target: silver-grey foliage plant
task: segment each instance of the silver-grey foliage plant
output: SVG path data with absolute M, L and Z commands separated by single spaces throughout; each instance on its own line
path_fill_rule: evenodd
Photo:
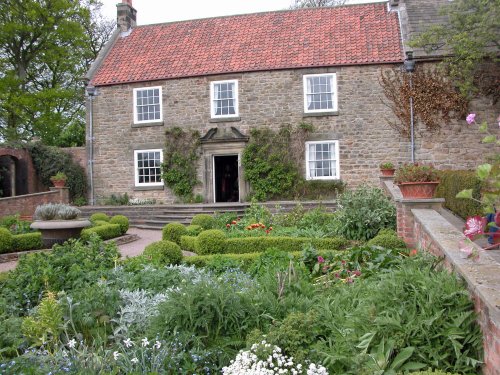
M 71 220 L 76 219 L 80 216 L 81 212 L 80 210 L 74 207 L 65 204 L 57 203 L 55 204 L 51 203 L 40 205 L 36 208 L 34 215 L 34 220 Z

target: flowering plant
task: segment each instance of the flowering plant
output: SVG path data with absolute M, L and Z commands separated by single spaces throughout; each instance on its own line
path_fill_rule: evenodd
M 393 169 L 395 168 L 393 163 L 391 162 L 384 162 L 379 165 L 380 170 L 381 169 Z
M 433 182 L 438 181 L 438 176 L 436 171 L 432 165 L 425 165 L 417 163 L 407 163 L 397 169 L 395 173 L 394 181 L 396 184 L 408 182 Z
M 320 365 L 309 363 L 307 367 L 302 364 L 294 364 L 293 357 L 289 357 L 283 354 L 281 348 L 271 345 L 264 340 L 257 344 L 253 344 L 249 351 L 240 351 L 234 360 L 232 360 L 230 365 L 222 369 L 222 375 L 261 375 L 284 374 L 307 375 L 328 375 L 326 368 Z
M 361 272 L 355 264 L 342 259 L 340 262 L 330 262 L 318 255 L 317 262 L 313 269 L 313 273 L 316 277 L 316 284 L 330 285 L 336 283 L 342 282 L 343 283 L 353 283 L 355 279 L 361 276 Z

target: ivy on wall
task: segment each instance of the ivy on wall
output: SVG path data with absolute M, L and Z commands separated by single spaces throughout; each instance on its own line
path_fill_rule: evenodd
M 166 137 L 163 164 L 162 165 L 162 177 L 165 183 L 172 191 L 175 195 L 185 201 L 193 201 L 193 189 L 199 182 L 197 178 L 197 166 L 200 155 L 199 156 L 200 135 L 198 131 L 185 131 L 177 126 L 165 132 Z
M 389 102 L 387 104 L 400 122 L 388 121 L 390 126 L 406 137 L 410 137 L 410 97 L 413 97 L 414 123 L 420 120 L 428 132 L 435 132 L 440 129 L 443 122 L 448 124 L 452 118 L 464 118 L 467 114 L 468 101 L 461 95 L 447 78 L 438 70 L 418 68 L 411 74 L 412 83 L 410 87 L 410 74 L 396 68 L 382 72 L 380 82 L 384 93 Z

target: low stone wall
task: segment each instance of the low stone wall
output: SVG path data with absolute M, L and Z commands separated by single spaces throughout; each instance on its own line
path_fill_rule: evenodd
M 478 315 L 478 322 L 483 333 L 484 358 L 483 375 L 500 375 L 500 264 L 486 251 L 474 244 L 480 257 L 476 260 L 462 257 L 459 248 L 459 241 L 464 239 L 464 235 L 440 213 L 442 200 L 436 199 L 409 200 L 402 198 L 398 188 L 393 184 L 392 180 L 384 179 L 382 185 L 388 195 L 394 199 L 397 209 L 398 233 L 409 245 L 429 252 L 439 257 L 443 257 L 445 265 L 452 270 L 466 282 L 475 306 L 475 310 Z
M 4 198 L 0 198 L 0 216 L 3 216 L 19 214 L 25 217 L 32 217 L 37 206 L 42 204 L 51 203 L 69 203 L 69 192 L 68 188 L 57 188 L 51 187 L 49 192 L 44 192 L 24 195 L 20 196 Z

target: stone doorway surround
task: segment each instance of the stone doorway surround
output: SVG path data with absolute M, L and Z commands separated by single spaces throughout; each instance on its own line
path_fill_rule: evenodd
M 239 130 L 234 127 L 218 128 L 212 128 L 201 138 L 202 166 L 203 171 L 202 178 L 205 202 L 211 203 L 215 202 L 214 188 L 214 156 L 238 155 L 238 177 L 239 199 L 240 202 L 244 201 L 249 191 L 249 183 L 243 179 L 244 173 L 241 163 L 242 153 L 249 139 L 249 137 L 242 134 Z

